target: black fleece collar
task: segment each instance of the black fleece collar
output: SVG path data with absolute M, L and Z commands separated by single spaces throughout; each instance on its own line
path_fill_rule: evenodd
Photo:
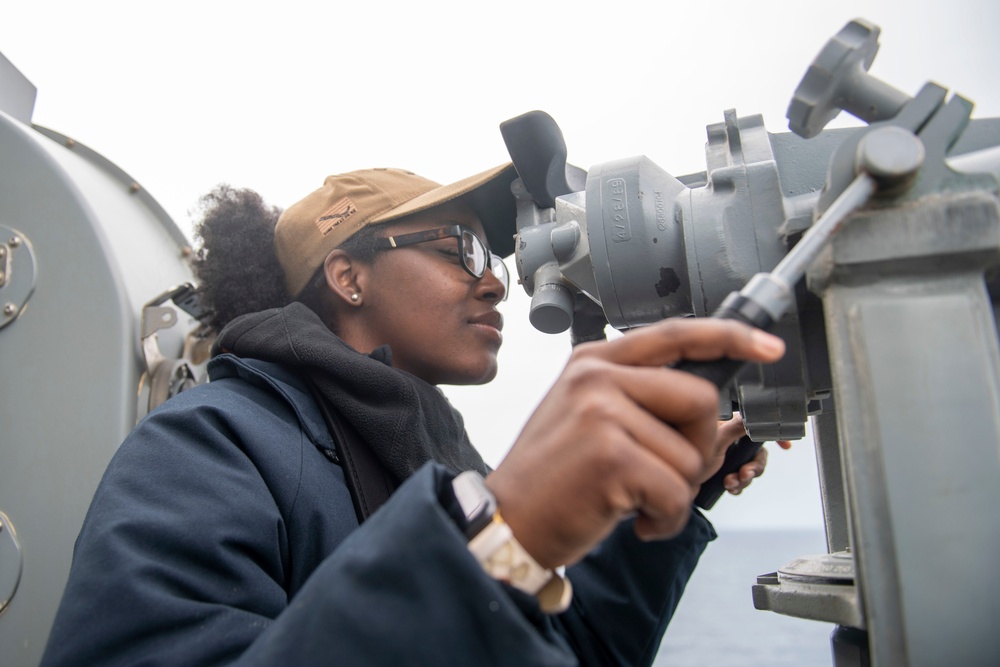
M 468 439 L 462 417 L 437 387 L 391 366 L 391 352 L 386 346 L 368 355 L 357 352 L 329 330 L 311 310 L 297 302 L 280 309 L 273 309 L 236 318 L 221 331 L 213 348 L 213 355 L 227 352 L 243 357 L 278 363 L 308 378 L 365 440 L 388 470 L 400 480 L 406 479 L 430 459 L 457 471 L 474 470 L 487 474 L 488 468 Z

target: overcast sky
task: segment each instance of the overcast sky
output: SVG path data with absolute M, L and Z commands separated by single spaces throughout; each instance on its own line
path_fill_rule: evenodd
M 704 170 L 705 125 L 721 121 L 723 111 L 734 107 L 740 115 L 761 113 L 770 132 L 786 131 L 785 109 L 799 79 L 824 42 L 853 17 L 865 17 L 882 27 L 881 49 L 870 72 L 911 96 L 929 79 L 976 101 L 976 117 L 999 116 L 1000 4 L 994 0 L 797 2 L 769 0 L 706 3 L 551 1 L 300 2 L 175 1 L 170 3 L 35 1 L 7 4 L 0 19 L 0 51 L 39 88 L 33 121 L 77 139 L 116 163 L 149 191 L 186 231 L 198 198 L 221 182 L 257 190 L 272 204 L 285 207 L 320 185 L 325 175 L 370 166 L 399 166 L 446 183 L 507 160 L 497 124 L 530 109 L 546 109 L 561 125 L 573 163 L 586 167 L 642 153 L 675 176 Z M 537 333 L 526 323 L 527 299 L 516 291 L 504 308 L 507 323 L 499 378 L 487 387 L 447 391 L 466 416 L 472 438 L 496 464 L 568 356 L 568 338 Z M 773 448 L 768 474 L 740 498 L 724 498 L 711 514 L 719 527 L 822 526 L 812 444 L 804 441 L 787 453 Z

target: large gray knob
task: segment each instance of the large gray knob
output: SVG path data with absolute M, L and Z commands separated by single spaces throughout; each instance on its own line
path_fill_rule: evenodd
M 878 50 L 879 27 L 862 19 L 855 19 L 847 24 L 838 34 L 831 38 L 810 66 L 795 92 L 786 114 L 790 129 L 798 135 L 807 138 L 817 135 L 842 109 L 869 123 L 893 117 L 912 98 L 867 73 Z

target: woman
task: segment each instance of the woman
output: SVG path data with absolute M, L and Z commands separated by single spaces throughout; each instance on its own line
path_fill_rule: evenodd
M 150 414 L 121 446 L 97 492 L 77 544 L 71 576 L 42 664 L 649 664 L 697 558 L 715 531 L 691 506 L 696 490 L 722 462 L 716 423 L 717 391 L 704 380 L 664 367 L 680 359 L 728 356 L 766 362 L 781 357 L 781 340 L 730 322 L 675 321 L 644 328 L 612 342 L 579 346 L 497 470 L 490 471 L 466 438 L 462 420 L 435 385 L 487 383 L 496 373 L 503 321 L 495 307 L 506 296 L 505 269 L 490 249 L 509 254 L 514 226 L 509 164 L 445 187 L 401 170 L 368 170 L 335 176 L 282 214 L 273 231 L 273 250 L 257 252 L 249 279 L 267 283 L 261 267 L 276 260 L 283 277 L 284 294 L 265 290 L 258 301 L 285 306 L 259 312 L 249 302 L 224 314 L 220 298 L 214 303 L 219 320 L 247 311 L 227 324 L 216 340 L 210 383 L 182 393 Z M 329 410 L 371 450 L 395 493 L 359 527 L 343 446 L 328 427 L 322 411 Z M 566 565 L 572 590 L 554 570 Z M 760 461 L 742 472 L 760 474 Z

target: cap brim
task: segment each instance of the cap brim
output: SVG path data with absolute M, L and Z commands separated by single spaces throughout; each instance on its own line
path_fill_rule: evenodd
M 510 256 L 515 249 L 514 237 L 516 230 L 516 209 L 515 200 L 510 188 L 517 175 L 512 163 L 507 163 L 448 185 L 441 186 L 420 195 L 371 219 L 368 224 L 387 222 L 427 210 L 453 200 L 462 199 L 470 205 L 482 222 L 491 251 L 502 257 Z

